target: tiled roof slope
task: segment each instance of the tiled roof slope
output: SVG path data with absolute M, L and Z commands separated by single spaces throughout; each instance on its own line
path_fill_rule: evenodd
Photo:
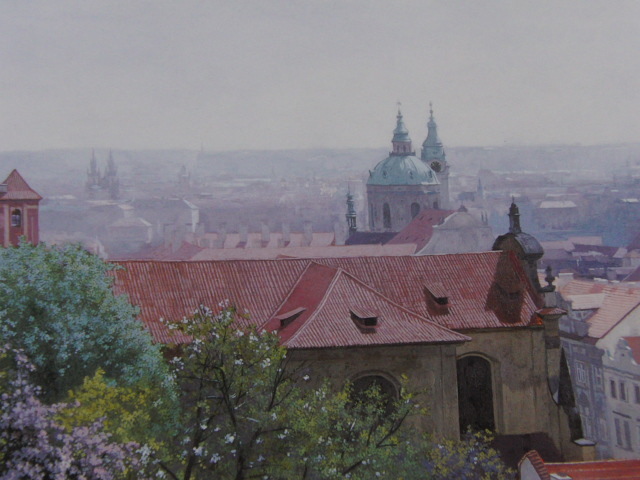
M 602 303 L 595 313 L 586 320 L 589 324 L 589 337 L 600 339 L 612 328 L 616 325 L 632 310 L 640 304 L 640 287 L 621 284 L 609 284 L 593 282 L 582 280 L 574 280 L 564 285 L 560 290 L 561 294 L 566 298 L 570 297 L 574 298 L 580 295 L 605 294 Z
M 547 463 L 545 466 L 549 474 L 563 475 L 573 480 L 640 480 L 640 460 L 608 460 L 604 461 L 585 462 L 565 463 Z
M 278 331 L 284 345 L 290 348 L 324 348 L 354 346 L 445 343 L 469 341 L 470 338 L 442 327 L 401 307 L 340 269 L 321 265 L 315 263 L 311 263 L 276 314 L 265 326 L 269 329 Z M 376 317 L 376 325 L 367 328 L 354 317 L 363 312 Z M 288 312 L 297 312 L 301 308 L 305 308 L 303 312 L 289 323 L 282 327 L 280 318 Z
M 529 326 L 539 322 L 534 312 L 541 306 L 536 306 L 537 296 L 518 260 L 513 254 L 495 251 L 478 253 L 393 257 L 366 257 L 331 259 L 316 259 L 317 262 L 341 268 L 375 289 L 380 293 L 421 316 L 428 318 L 447 328 L 458 330 Z M 438 288 L 448 292 L 449 305 L 445 308 L 433 304 L 424 290 L 434 283 L 440 284 Z
M 7 185 L 7 192 L 0 193 L 0 200 L 41 200 L 42 198 L 39 194 L 32 189 L 18 172 L 15 168 L 2 183 Z
M 483 252 L 479 253 L 428 256 L 334 258 L 314 259 L 313 262 L 344 270 L 352 280 L 341 279 L 334 294 L 327 296 L 326 313 L 337 299 L 342 299 L 345 307 L 350 309 L 349 295 L 359 295 L 362 303 L 365 297 L 390 309 L 389 302 L 400 306 L 445 328 L 461 330 L 523 327 L 541 324 L 536 314 L 538 298 L 514 254 L 500 252 Z M 201 304 L 212 307 L 227 299 L 242 311 L 249 310 L 252 321 L 261 323 L 275 316 L 312 260 L 306 259 L 282 259 L 278 260 L 256 260 L 189 262 L 131 261 L 114 262 L 123 268 L 113 272 L 115 293 L 128 295 L 132 304 L 140 306 L 140 316 L 159 343 L 172 341 L 167 330 L 158 320 L 162 317 L 175 320 L 191 314 Z M 433 290 L 447 294 L 445 305 L 437 304 Z M 354 282 L 366 285 L 376 292 L 373 298 Z

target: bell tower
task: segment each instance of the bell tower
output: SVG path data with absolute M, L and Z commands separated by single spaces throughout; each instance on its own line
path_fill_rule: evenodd
M 3 247 L 18 246 L 21 237 L 25 237 L 28 242 L 35 245 L 39 242 L 39 201 L 43 198 L 30 187 L 18 172 L 14 169 L 0 186 L 0 243 Z
M 432 103 L 430 103 L 430 116 L 427 125 L 428 129 L 428 133 L 426 138 L 422 145 L 421 160 L 434 171 L 435 171 L 441 186 L 440 190 L 441 208 L 447 209 L 450 208 L 449 193 L 449 166 L 446 160 L 446 156 L 444 151 L 443 144 L 438 135 L 437 128 L 433 113 Z

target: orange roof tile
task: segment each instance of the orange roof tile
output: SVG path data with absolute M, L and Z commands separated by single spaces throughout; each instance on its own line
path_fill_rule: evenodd
M 593 282 L 584 280 L 572 280 L 560 288 L 561 294 L 566 298 L 574 298 L 580 295 L 605 294 L 602 303 L 595 313 L 586 320 L 589 324 L 589 336 L 593 338 L 601 338 L 623 319 L 628 313 L 640 305 L 640 287 L 621 284 L 614 284 Z
M 0 192 L 0 200 L 41 200 L 42 198 L 39 194 L 32 189 L 18 172 L 15 168 L 5 180 L 2 184 L 7 185 L 7 192 Z
M 522 267 L 513 254 L 501 252 L 482 252 L 478 253 L 426 256 L 331 258 L 314 259 L 313 262 L 346 272 L 331 280 L 334 284 L 319 289 L 323 303 L 320 309 L 320 300 L 305 299 L 309 312 L 301 314 L 313 319 L 328 318 L 329 312 L 344 311 L 353 306 L 366 306 L 368 302 L 408 324 L 420 317 L 452 330 L 524 327 L 541 324 L 537 316 L 539 298 L 531 286 Z M 296 293 L 294 286 L 300 282 L 310 282 L 303 275 L 313 261 L 306 259 L 282 259 L 191 262 L 129 261 L 114 262 L 124 268 L 113 272 L 115 294 L 128 294 L 132 303 L 140 307 L 140 316 L 158 342 L 174 342 L 165 326 L 158 321 L 161 317 L 176 320 L 191 314 L 201 304 L 214 308 L 221 301 L 228 300 L 242 311 L 247 310 L 252 317 L 240 321 L 262 324 L 277 315 L 302 305 L 286 304 L 286 300 Z M 435 306 L 425 299 L 425 285 L 433 280 L 440 284 L 448 299 L 447 306 Z M 426 329 L 423 334 L 436 335 L 436 331 Z M 301 345 L 308 341 L 296 336 Z
M 574 480 L 623 480 L 640 479 L 640 460 L 607 460 L 605 461 L 565 463 L 547 463 L 545 466 L 549 474 L 565 475 Z

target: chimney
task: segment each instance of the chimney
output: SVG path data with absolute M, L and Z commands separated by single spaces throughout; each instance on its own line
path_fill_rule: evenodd
M 243 248 L 247 246 L 248 238 L 248 229 L 247 225 L 241 225 L 239 228 L 239 233 L 240 243 L 238 246 Z
M 270 240 L 270 231 L 268 226 L 266 222 L 262 222 L 261 225 L 261 235 L 262 247 L 266 247 L 269 244 Z
M 218 248 L 224 248 L 224 247 L 226 240 L 227 232 L 226 227 L 226 223 L 222 222 L 224 223 L 221 223 L 218 229 L 218 233 L 217 237 L 216 246 Z
M 290 227 L 289 223 L 282 223 L 282 239 L 284 242 L 284 246 L 287 246 L 290 242 Z
M 302 246 L 310 246 L 312 241 L 313 236 L 312 229 L 312 222 L 308 221 L 305 221 L 303 227 L 303 237 Z

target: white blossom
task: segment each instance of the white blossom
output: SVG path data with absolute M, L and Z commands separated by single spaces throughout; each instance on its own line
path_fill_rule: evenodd
M 235 439 L 235 435 L 231 434 L 227 434 L 225 437 L 225 443 L 233 443 Z

